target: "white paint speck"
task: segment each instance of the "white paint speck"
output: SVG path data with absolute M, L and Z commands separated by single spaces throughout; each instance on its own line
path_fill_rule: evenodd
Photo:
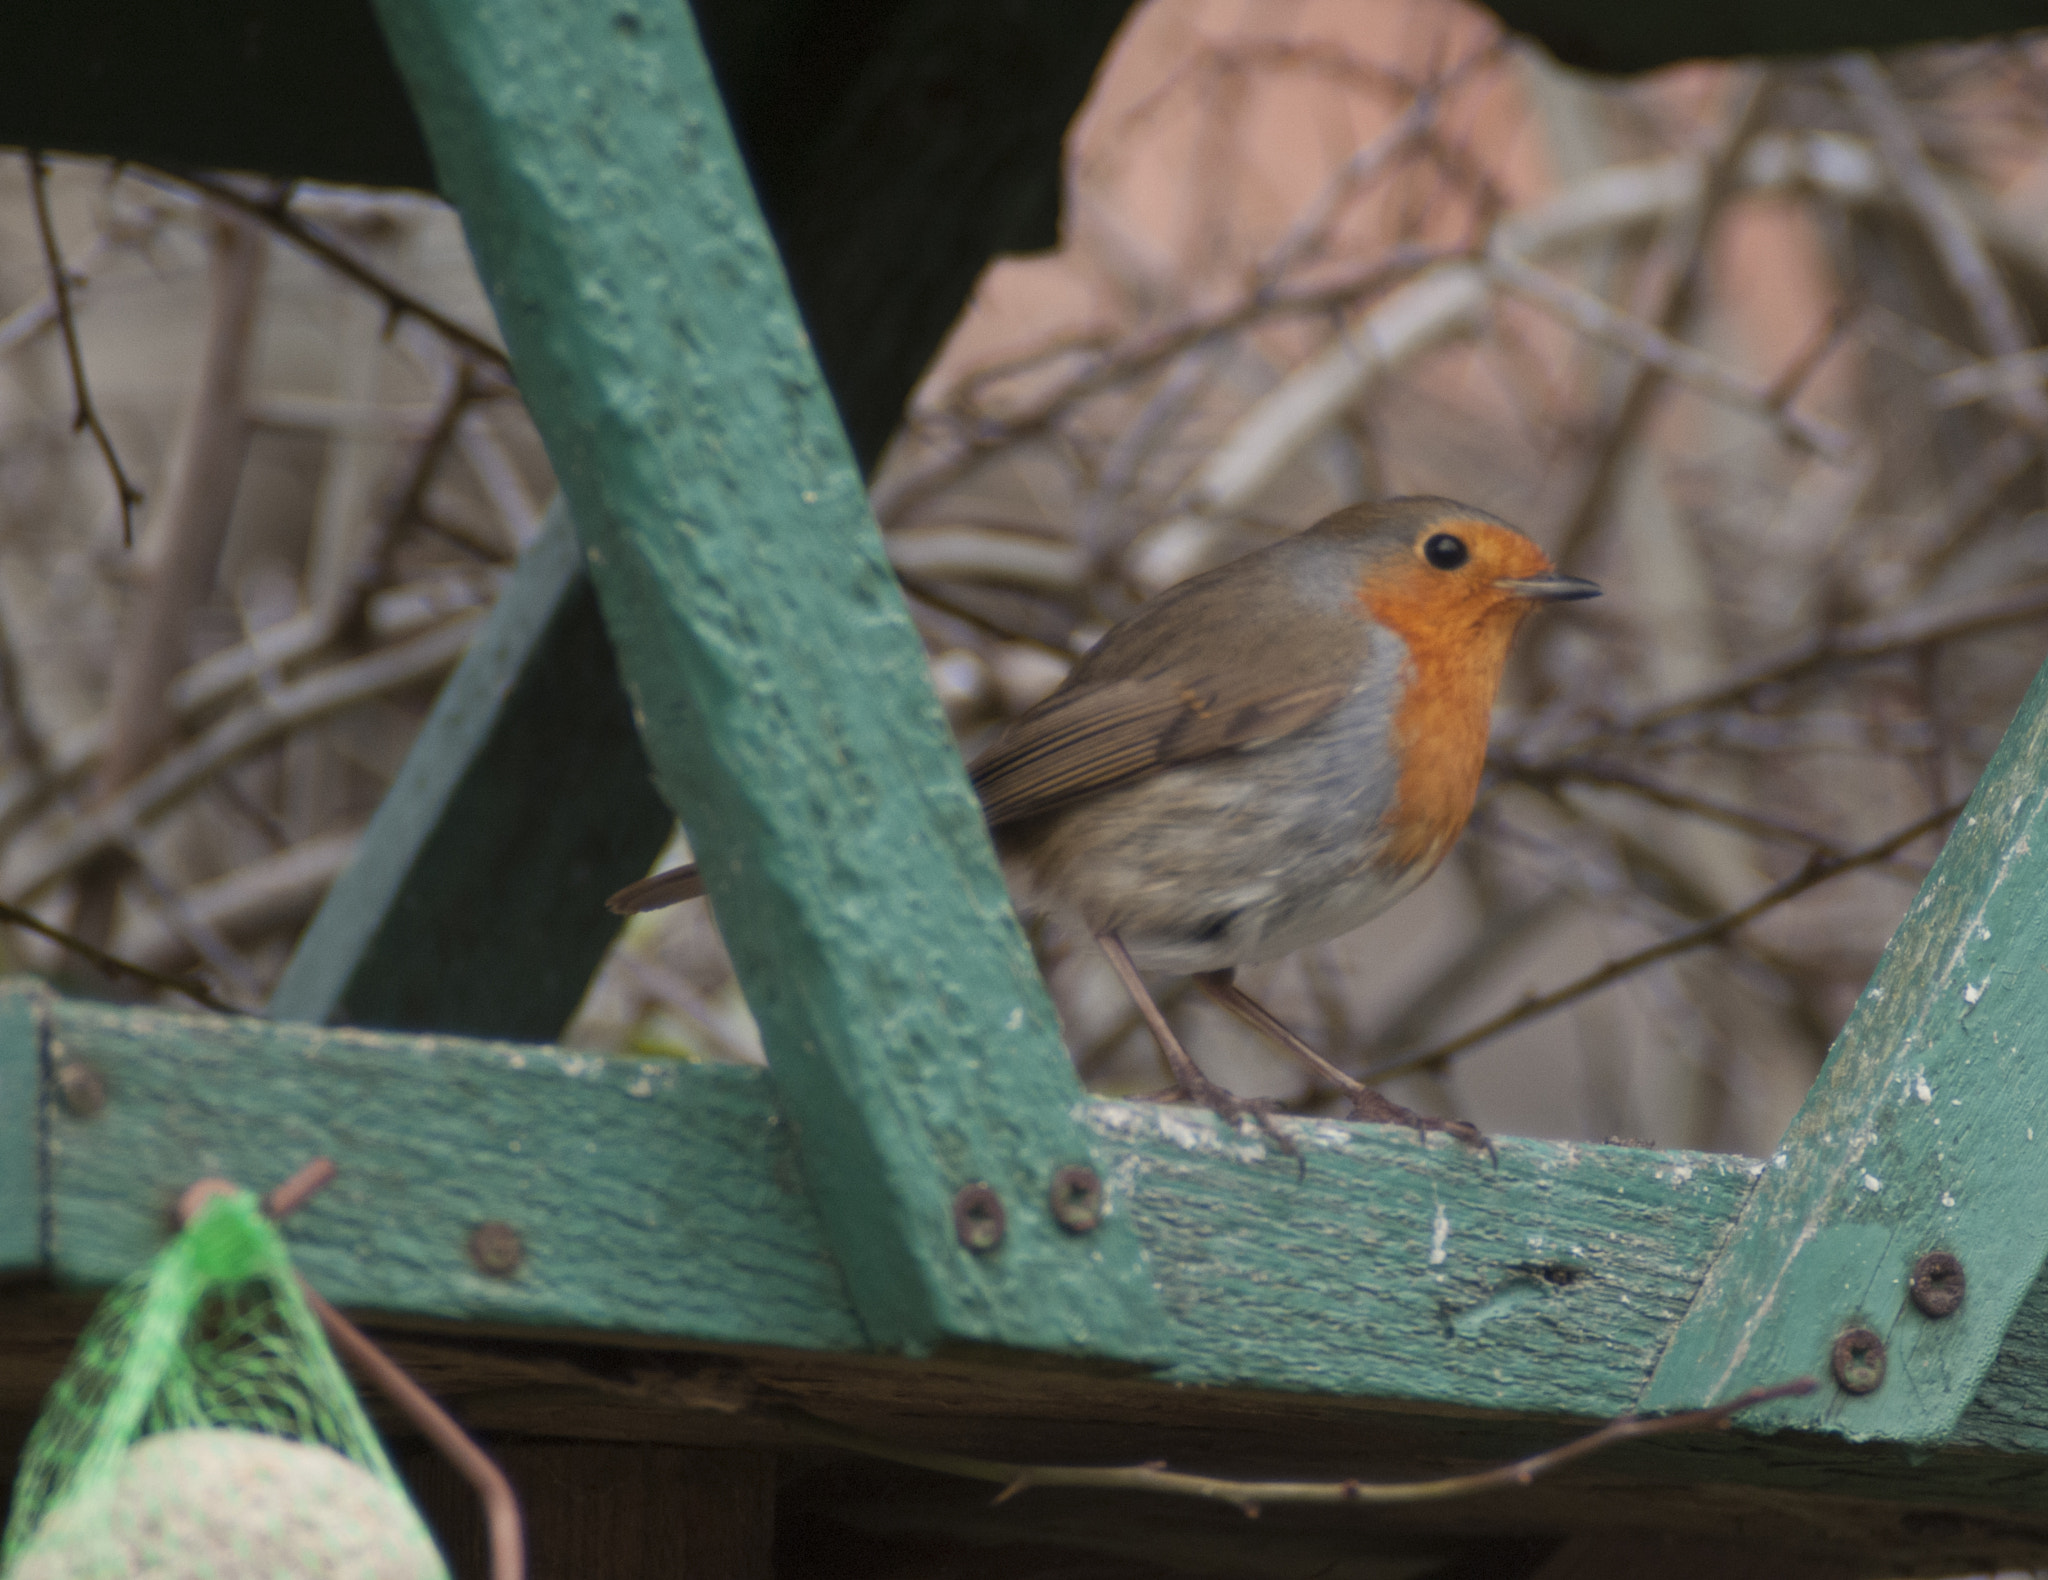
M 1671 1183 L 1675 1186 L 1682 1185 L 1690 1181 L 1693 1176 L 1694 1170 L 1690 1165 L 1678 1165 L 1671 1170 Z
M 1923 1104 L 1931 1103 L 1933 1094 L 1929 1083 L 1926 1078 L 1925 1071 L 1922 1069 L 1915 1072 L 1913 1079 L 1913 1095 Z
M 1447 1243 L 1451 1227 L 1445 1207 L 1439 1201 L 1435 1208 L 1431 1237 L 1431 1244 L 1427 1260 L 1429 1265 L 1433 1267 L 1442 1265 L 1447 1260 Z
M 1781 1170 L 1785 1169 L 1788 1165 L 1789 1158 L 1787 1152 L 1781 1151 L 1773 1155 L 1770 1161 L 1771 1167 Z
M 1879 1193 L 1883 1187 L 1883 1182 L 1876 1176 L 1866 1171 L 1862 1176 L 1861 1182 L 1864 1189 L 1872 1193 Z
M 1951 1193 L 1944 1191 L 1940 1198 L 1940 1202 L 1943 1207 L 1951 1209 L 1955 1207 L 1956 1203 L 1955 1199 Z
M 1980 941 L 1988 941 L 1992 939 L 1992 933 L 1990 929 L 1980 924 L 1977 934 Z
M 653 1091 L 653 1084 L 647 1075 L 642 1074 L 629 1084 L 626 1090 L 629 1096 L 636 1098 L 645 1098 L 651 1096 Z
M 1970 985 L 1966 984 L 1963 995 L 1967 1004 L 1974 1005 L 1982 998 L 1983 985 Z
M 1020 1029 L 1024 1022 L 1024 1013 L 1020 1005 L 1012 1009 L 1006 1020 L 1006 1030 L 1014 1032 Z

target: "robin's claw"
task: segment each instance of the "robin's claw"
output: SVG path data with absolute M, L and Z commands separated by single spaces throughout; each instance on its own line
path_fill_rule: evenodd
M 1215 1114 L 1233 1129 L 1239 1129 L 1245 1119 L 1251 1119 L 1283 1155 L 1301 1161 L 1297 1144 L 1276 1125 L 1273 1116 L 1283 1110 L 1275 1099 L 1241 1097 L 1196 1072 L 1182 1074 L 1179 1084 L 1171 1094 L 1173 1099 L 1203 1108 Z
M 1420 1137 L 1432 1132 L 1444 1133 L 1470 1146 L 1484 1149 L 1497 1166 L 1498 1154 L 1493 1142 L 1470 1121 L 1422 1115 L 1385 1097 L 1373 1089 L 1360 1087 L 1352 1095 L 1352 1105 L 1347 1117 L 1356 1122 L 1399 1124 L 1414 1129 Z

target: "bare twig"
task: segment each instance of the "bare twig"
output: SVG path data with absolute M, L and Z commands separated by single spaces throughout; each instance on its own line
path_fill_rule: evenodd
M 33 896 L 88 858 L 130 840 L 139 826 L 233 761 L 301 725 L 382 694 L 439 675 L 458 660 L 477 628 L 476 616 L 451 621 L 406 642 L 266 691 L 169 755 L 112 798 L 34 838 L 18 841 L 7 863 L 10 881 L 20 895 Z
M 1499 284 L 1589 337 L 1626 352 L 1670 378 L 1732 408 L 1745 411 L 1773 425 L 1791 444 L 1835 460 L 1847 454 L 1853 443 L 1850 435 L 1832 423 L 1778 406 L 1771 388 L 1734 373 L 1710 356 L 1613 307 L 1595 295 L 1527 263 L 1504 249 L 1496 249 L 1489 260 L 1489 272 Z
M 1229 1504 L 1255 1518 L 1264 1506 L 1279 1504 L 1396 1505 L 1443 1501 L 1526 1486 L 1554 1470 L 1621 1442 L 1652 1436 L 1725 1427 L 1740 1412 L 1768 1402 L 1811 1394 L 1817 1385 L 1809 1377 L 1777 1385 L 1749 1389 L 1720 1405 L 1658 1417 L 1623 1416 L 1558 1447 L 1480 1472 L 1410 1482 L 1322 1481 L 1254 1481 L 1176 1472 L 1159 1463 L 1106 1467 L 1014 1464 L 936 1450 L 912 1448 L 806 1414 L 793 1419 L 797 1430 L 817 1442 L 872 1457 L 1001 1485 L 998 1503 L 1036 1487 L 1079 1487 L 1163 1493 Z
M 1560 987 L 1529 998 L 1467 1032 L 1421 1052 L 1399 1056 L 1373 1067 L 1367 1074 L 1372 1083 L 1419 1070 L 1434 1068 L 1515 1026 L 1547 1014 L 1656 963 L 1723 940 L 1748 923 L 1822 883 L 1851 870 L 1874 865 L 1957 817 L 1965 805 L 1960 801 L 1925 816 L 1875 844 L 1842 856 L 1816 851 L 1795 875 L 1768 889 L 1746 905 L 1644 949 L 1612 961 Z
M 125 979 L 177 993 L 209 1009 L 228 1014 L 245 1014 L 244 1010 L 220 1000 L 204 982 L 194 977 L 161 972 L 115 955 L 70 932 L 46 922 L 25 909 L 0 901 L 0 923 L 24 928 L 81 957 L 110 977 Z
M 1753 809 L 1740 807 L 1662 783 L 1637 770 L 1622 765 L 1588 760 L 1569 760 L 1552 763 L 1533 763 L 1496 755 L 1489 759 L 1489 767 L 1505 777 L 1545 787 L 1571 782 L 1625 791 L 1664 807 L 1698 816 L 1759 838 L 1796 843 L 1827 854 L 1838 853 L 1834 841 L 1818 833 Z
M 74 394 L 73 431 L 90 431 L 117 492 L 122 524 L 123 547 L 133 545 L 133 511 L 143 496 L 129 478 L 90 393 L 75 316 L 71 276 L 63 261 L 48 198 L 46 157 L 40 149 L 27 152 L 33 203 L 58 323 L 66 353 Z
M 1697 200 L 1678 213 L 1659 251 L 1662 268 L 1661 297 L 1647 321 L 1661 333 L 1674 338 L 1681 332 L 1696 295 L 1713 226 L 1735 188 L 1741 159 L 1768 103 L 1769 79 L 1763 67 L 1746 67 L 1731 87 L 1733 107 L 1712 149 L 1702 158 Z M 1564 513 L 1555 553 L 1559 565 L 1573 566 L 1606 515 L 1625 449 L 1634 441 L 1654 405 L 1663 377 L 1658 364 L 1637 358 L 1628 364 L 1601 438 L 1579 483 L 1576 499 Z M 1774 388 L 1765 398 L 1782 411 L 1790 402 Z
M 211 229 L 211 296 L 204 352 L 179 439 L 143 547 L 144 569 L 114 668 L 106 745 L 96 777 L 98 794 L 109 794 L 133 778 L 172 736 L 176 724 L 167 697 L 174 676 L 187 660 L 194 615 L 213 587 L 248 449 L 247 384 L 268 243 L 261 229 L 237 215 L 218 213 Z
M 155 166 L 162 175 L 256 219 L 306 253 L 379 298 L 393 318 L 411 317 L 425 324 L 471 358 L 509 375 L 511 367 L 506 353 L 486 337 L 437 310 L 353 254 L 319 228 L 290 210 L 288 191 L 276 201 L 251 196 L 230 180 L 204 172 Z
M 2012 625 L 2048 618 L 2048 584 L 1992 597 L 1944 610 L 1918 611 L 1819 636 L 1747 666 L 1695 692 L 1654 704 L 1615 726 L 1621 733 L 1640 733 L 1685 716 L 1735 704 L 1764 687 L 1784 683 L 1828 665 L 1870 662 Z
M 1902 199 L 1921 226 L 1993 358 L 2011 358 L 2028 351 L 2031 340 L 2018 307 L 1999 276 L 1965 210 L 1933 170 L 1920 139 L 1886 75 L 1873 56 L 1861 52 L 1835 57 L 1830 66 L 1871 136 Z M 2025 378 L 2006 382 L 1995 397 L 2011 418 L 2037 435 L 2048 439 L 2048 398 L 2037 382 Z

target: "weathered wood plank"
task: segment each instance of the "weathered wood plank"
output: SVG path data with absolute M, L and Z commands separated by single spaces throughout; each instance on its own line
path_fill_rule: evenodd
M 276 1018 L 493 1036 L 553 1034 L 580 997 L 619 924 L 602 907 L 606 895 L 644 872 L 668 834 L 671 816 L 651 782 L 565 506 L 557 504 L 468 653 L 445 686 L 361 841 L 357 856 L 332 889 L 302 939 L 268 1006 Z M 526 912 L 537 881 L 564 924 L 542 928 Z M 580 816 L 592 779 L 607 786 L 607 816 Z M 572 743 L 543 725 L 573 713 L 579 718 Z
M 1095 1102 L 1089 1116 L 1105 1143 L 1116 1147 L 1111 1176 L 1147 1248 L 1177 1342 L 1172 1381 L 1330 1393 L 1519 1411 L 1602 1416 L 1626 1410 L 1762 1165 L 1737 1157 L 1502 1138 L 1499 1167 L 1442 1137 L 1425 1146 L 1412 1134 L 1388 1127 L 1297 1121 L 1290 1126 L 1307 1156 L 1306 1176 L 1258 1141 L 1225 1133 L 1205 1114 L 1143 1104 Z
M 40 1134 L 42 1072 L 41 1068 L 40 997 L 27 992 L 0 992 L 0 1274 L 37 1268 L 44 1262 L 42 1150 Z
M 99 1113 L 79 1119 L 48 1098 L 51 1269 L 66 1282 L 111 1283 L 163 1244 L 177 1195 L 192 1179 L 218 1173 L 261 1191 L 318 1154 L 335 1159 L 341 1176 L 291 1221 L 290 1244 L 303 1271 L 331 1298 L 353 1306 L 469 1320 L 647 1332 L 684 1331 L 727 1342 L 847 1349 L 866 1345 L 805 1193 L 789 1136 L 755 1071 L 619 1061 L 530 1046 L 157 1015 L 64 1003 L 51 1006 L 47 1038 L 52 1063 L 80 1060 L 98 1074 L 109 1096 Z M 478 1256 L 481 1225 L 493 1229 L 503 1260 Z
M 1800 1371 L 1828 1378 L 1831 1347 L 1844 1329 L 1866 1326 L 1885 1341 L 1883 1385 L 1859 1398 L 1834 1387 L 1772 1408 L 1770 1419 L 1862 1437 L 1928 1443 L 1947 1440 L 1988 1372 L 2021 1302 L 2048 1258 L 2048 1065 L 2039 1054 L 2048 1019 L 2048 671 L 2035 680 L 1956 829 L 1891 943 L 1644 1397 L 1646 1408 L 1678 1408 Z M 1923 1315 L 1907 1296 L 1915 1260 L 1937 1250 L 1960 1257 L 1968 1282 L 1962 1308 L 1939 1320 Z
M 52 1269 L 67 1282 L 107 1283 L 137 1265 L 163 1241 L 170 1203 L 194 1176 L 217 1171 L 261 1189 L 318 1153 L 334 1158 L 341 1177 L 290 1222 L 293 1253 L 324 1292 L 350 1306 L 430 1317 L 818 1351 L 867 1348 L 802 1181 L 769 1075 L 750 1070 L 617 1060 L 529 1046 L 234 1021 L 49 1000 L 51 1057 L 92 1067 L 109 1093 L 105 1108 L 83 1119 L 49 1101 Z M 1152 1338 L 1171 1383 L 1593 1417 L 1628 1407 L 1759 1167 L 1738 1158 L 1503 1139 L 1498 1167 L 1459 1144 L 1383 1127 L 1291 1120 L 1307 1170 L 1261 1141 L 1227 1132 L 1207 1113 L 1095 1100 L 1085 1109 L 1107 1167 L 1110 1210 L 1149 1250 L 1166 1318 Z M 479 1270 L 471 1237 L 486 1222 L 516 1235 L 518 1267 L 507 1277 Z
M 552 0 L 390 2 L 379 10 L 433 148 L 443 188 L 458 204 L 532 410 L 573 507 L 649 754 L 699 853 L 742 984 L 762 1029 L 827 1232 L 870 1334 L 915 1351 L 951 1338 L 1139 1358 L 1157 1339 L 1157 1310 L 1135 1241 L 1114 1224 L 1079 1238 L 1059 1229 L 1046 1207 L 1054 1173 L 1089 1158 L 1087 1135 L 1068 1112 L 1080 1095 L 866 506 L 865 491 L 793 308 L 686 9 L 630 3 L 595 8 Z M 976 1256 L 955 1235 L 954 1196 L 972 1182 L 993 1187 L 1008 1211 L 1002 1256 Z

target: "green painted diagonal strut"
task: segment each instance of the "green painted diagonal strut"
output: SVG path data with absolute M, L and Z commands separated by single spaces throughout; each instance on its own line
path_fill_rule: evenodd
M 651 0 L 387 0 L 378 9 L 495 306 L 525 395 L 569 499 L 658 783 L 691 830 L 734 962 L 763 1034 L 827 1237 L 871 1340 L 919 1352 L 953 1339 L 1145 1360 L 1158 1346 L 1159 1313 L 1136 1240 L 1115 1216 L 1091 1235 L 1069 1235 L 1047 1203 L 1055 1172 L 1091 1160 L 1090 1140 L 1071 1113 L 1081 1096 L 936 701 L 853 462 L 754 199 L 687 10 Z M 977 1182 L 993 1187 L 1007 1213 L 1002 1245 L 979 1254 L 962 1247 L 953 1222 L 956 1193 Z
M 1679 1408 L 1803 1372 L 1823 1381 L 1819 1393 L 1756 1413 L 1758 1421 L 1832 1429 L 1853 1437 L 1932 1443 L 1947 1440 L 1990 1369 L 2017 1311 L 2048 1256 L 2048 670 L 2034 682 L 1961 818 L 1658 1367 L 1642 1402 L 1649 1409 Z M 1835 1340 L 1855 1327 L 1875 1333 L 1884 1344 L 1884 1380 L 1870 1393 L 1844 1392 L 1832 1375 Z M 1966 1279 L 1962 1306 L 1947 1315 L 1925 1315 L 1908 1287 L 1917 1262 L 1932 1252 L 1957 1257 Z

